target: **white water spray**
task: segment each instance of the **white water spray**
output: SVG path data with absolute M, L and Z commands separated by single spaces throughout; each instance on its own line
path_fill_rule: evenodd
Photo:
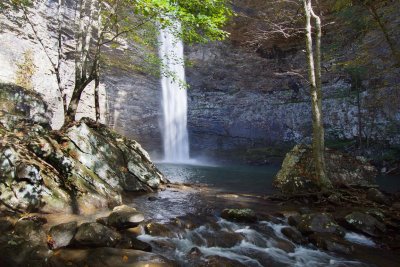
M 163 67 L 168 75 L 162 75 L 163 113 L 163 128 L 164 161 L 176 163 L 189 162 L 189 144 L 187 126 L 187 94 L 186 90 L 182 85 L 185 81 L 184 57 L 183 50 L 183 42 L 172 34 L 172 28 L 168 29 L 160 29 L 160 42 L 159 53 L 162 60 Z M 180 24 L 176 22 L 173 30 L 180 30 Z

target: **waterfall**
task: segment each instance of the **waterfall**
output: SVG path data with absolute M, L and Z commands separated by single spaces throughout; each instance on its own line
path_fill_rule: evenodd
M 164 161 L 176 163 L 189 161 L 189 143 L 187 127 L 187 90 L 182 86 L 185 81 L 184 56 L 183 51 L 183 42 L 172 34 L 172 30 L 180 30 L 180 23 L 175 23 L 174 28 L 160 29 L 160 43 L 159 52 L 162 62 L 162 73 L 167 74 L 162 76 L 161 80 L 162 86 L 163 125 L 163 130 Z

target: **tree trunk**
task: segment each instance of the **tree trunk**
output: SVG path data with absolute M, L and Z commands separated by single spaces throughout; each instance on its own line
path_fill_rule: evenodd
M 323 189 L 331 187 L 331 183 L 326 174 L 324 152 L 325 147 L 324 144 L 324 132 L 322 114 L 321 70 L 321 54 L 320 50 L 321 42 L 321 25 L 320 18 L 313 12 L 312 7 L 311 0 L 303 0 L 306 22 L 306 49 L 308 66 L 312 111 L 312 125 L 313 129 L 312 144 L 313 158 L 315 166 L 315 178 L 317 183 Z M 316 59 L 314 59 L 311 18 L 315 18 L 317 31 L 316 36 Z
M 99 94 L 99 77 L 96 73 L 95 84 L 94 96 L 95 100 L 95 106 L 96 122 L 100 122 L 100 111 Z
M 359 149 L 362 149 L 362 121 L 361 104 L 361 95 L 360 97 L 361 92 L 359 84 L 357 83 L 356 87 L 357 93 L 357 103 L 358 121 L 358 137 Z

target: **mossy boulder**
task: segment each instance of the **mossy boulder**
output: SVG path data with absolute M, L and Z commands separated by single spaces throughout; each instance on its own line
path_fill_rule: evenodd
M 273 184 L 284 193 L 289 194 L 294 194 L 314 192 L 320 191 L 318 180 L 315 171 L 315 165 L 313 160 L 311 147 L 306 145 L 296 145 L 286 156 L 279 171 L 274 180 Z M 334 187 L 376 187 L 375 178 L 377 174 L 377 170 L 370 164 L 361 158 L 356 158 L 334 150 L 326 149 L 325 154 L 326 167 L 327 175 Z
M 253 223 L 257 221 L 257 217 L 254 211 L 250 209 L 224 209 L 221 214 L 221 217 L 227 220 L 231 221 L 242 222 L 246 222 Z
M 16 210 L 23 212 L 63 212 L 84 213 L 92 210 L 121 204 L 121 197 L 124 192 L 146 191 L 150 192 L 158 189 L 166 180 L 151 161 L 149 155 L 136 141 L 128 139 L 114 132 L 105 126 L 86 118 L 71 125 L 63 131 L 51 131 L 49 125 L 40 123 L 31 117 L 36 114 L 47 115 L 47 107 L 39 95 L 15 86 L 5 86 L 0 84 L 0 97 L 0 125 L 0 200 L 7 209 Z M 4 105 L 6 100 L 15 106 Z M 10 115 L 14 120 L 10 123 Z

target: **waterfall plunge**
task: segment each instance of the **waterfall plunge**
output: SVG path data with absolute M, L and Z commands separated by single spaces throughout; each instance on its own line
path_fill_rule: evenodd
M 181 86 L 185 79 L 184 59 L 183 48 L 183 42 L 172 34 L 170 29 L 160 29 L 160 42 L 159 53 L 162 60 L 163 67 L 168 75 L 163 75 L 161 80 L 162 86 L 163 104 L 163 128 L 164 162 L 180 163 L 189 161 L 189 143 L 187 127 L 187 94 L 186 89 Z M 180 30 L 180 25 L 176 22 L 174 30 Z

